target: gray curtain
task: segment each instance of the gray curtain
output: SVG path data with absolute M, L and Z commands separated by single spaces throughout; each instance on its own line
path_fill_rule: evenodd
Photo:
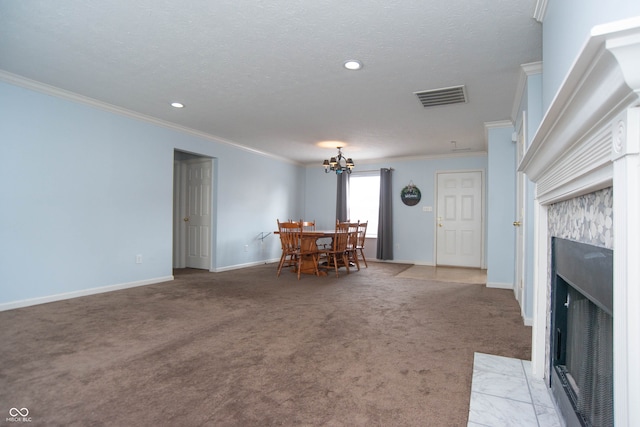
M 377 242 L 377 258 L 383 260 L 393 260 L 393 254 L 392 199 L 392 169 L 384 168 L 380 170 L 380 188 L 379 211 L 379 216 Z
M 341 173 L 336 175 L 337 179 L 337 189 L 336 212 L 336 220 L 342 222 L 348 220 L 348 202 L 349 180 L 349 174 L 345 173 Z

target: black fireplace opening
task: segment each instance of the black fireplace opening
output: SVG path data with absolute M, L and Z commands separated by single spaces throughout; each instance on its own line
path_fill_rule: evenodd
M 568 426 L 613 426 L 613 250 L 554 237 L 552 247 L 551 356 L 551 389 Z

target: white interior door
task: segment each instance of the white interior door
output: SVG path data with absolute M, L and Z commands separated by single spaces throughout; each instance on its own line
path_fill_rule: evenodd
M 205 269 L 210 269 L 211 265 L 211 214 L 211 199 L 212 165 L 211 159 L 205 158 L 185 161 L 186 167 L 186 207 L 183 220 L 185 226 L 186 248 L 186 267 Z
M 436 244 L 436 264 L 441 265 L 482 268 L 482 173 L 478 171 L 465 172 L 437 173 Z

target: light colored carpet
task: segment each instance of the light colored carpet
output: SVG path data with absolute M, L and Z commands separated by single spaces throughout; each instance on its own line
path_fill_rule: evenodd
M 399 278 L 395 275 L 411 266 L 406 264 L 369 262 L 369 268 L 319 277 L 304 275 L 300 280 L 288 269 L 276 278 L 276 265 L 270 264 L 217 273 L 190 269 L 176 270 L 172 281 L 0 312 L 0 412 L 4 420 L 12 407 L 29 409 L 30 426 L 148 426 L 283 427 L 467 426 L 475 352 L 527 360 L 531 353 L 531 328 L 524 326 L 513 291 L 477 285 Z
M 414 265 L 399 273 L 396 277 L 403 278 L 423 280 L 432 280 L 446 282 L 478 284 L 486 284 L 486 270 L 471 268 L 447 267 L 442 267 L 418 265 Z

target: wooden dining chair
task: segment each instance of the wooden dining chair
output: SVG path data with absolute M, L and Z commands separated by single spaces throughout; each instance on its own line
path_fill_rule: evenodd
M 282 223 L 278 222 L 279 230 L 283 251 L 277 273 L 278 278 L 282 268 L 285 263 L 289 262 L 289 265 L 296 265 L 298 281 L 300 279 L 302 270 L 302 262 L 307 257 L 310 259 L 317 277 L 319 275 L 318 262 L 318 251 L 315 245 L 311 246 L 302 244 L 302 228 L 300 222 L 294 222 Z
M 360 256 L 364 262 L 366 267 L 368 268 L 368 266 L 364 253 L 366 231 L 368 225 L 368 221 L 363 222 L 359 222 L 358 229 L 358 234 L 356 248 L 356 257 L 358 257 L 358 251 Z
M 316 229 L 316 224 L 315 220 L 311 221 L 306 221 L 300 220 L 300 221 L 302 228 L 303 231 L 315 231 Z
M 297 265 L 297 255 L 296 251 L 292 251 L 293 248 L 290 247 L 289 242 L 292 236 L 288 235 L 283 236 L 284 233 L 296 230 L 296 229 L 301 230 L 301 226 L 298 222 L 289 220 L 281 222 L 277 219 L 278 230 L 280 237 L 282 252 L 278 268 L 277 275 L 278 277 L 283 266 L 289 267 Z
M 359 260 L 357 254 L 358 234 L 359 228 L 359 222 L 347 222 L 348 226 L 348 234 L 347 247 L 346 251 L 349 262 L 353 262 L 356 266 L 358 271 L 360 270 Z
M 336 273 L 336 277 L 340 277 L 338 270 L 340 266 L 345 265 L 348 274 L 350 273 L 349 268 L 349 262 L 347 254 L 347 250 L 349 225 L 348 223 L 337 223 L 330 248 L 321 249 L 318 253 L 327 257 L 328 266 L 333 266 Z

